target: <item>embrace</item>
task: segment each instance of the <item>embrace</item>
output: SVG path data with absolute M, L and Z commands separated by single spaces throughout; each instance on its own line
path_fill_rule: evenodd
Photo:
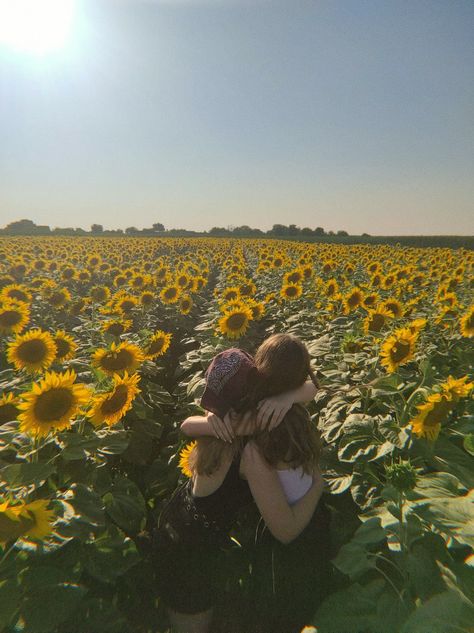
M 291 334 L 276 334 L 263 341 L 254 356 L 234 347 L 215 356 L 206 372 L 206 387 L 200 403 L 207 415 L 188 417 L 181 425 L 182 433 L 198 439 L 187 461 L 193 477 L 177 488 L 161 512 L 153 540 L 159 595 L 166 606 L 173 633 L 205 633 L 212 630 L 216 604 L 224 598 L 224 586 L 228 570 L 226 552 L 232 543 L 229 534 L 239 510 L 251 503 L 255 503 L 264 524 L 264 530 L 255 539 L 250 578 L 251 593 L 242 615 L 241 630 L 250 633 L 299 633 L 315 613 L 324 595 L 329 574 L 329 532 L 330 514 L 322 497 L 324 482 L 318 465 L 321 445 L 317 428 L 302 403 L 312 401 L 319 386 L 310 366 L 310 355 L 303 343 Z

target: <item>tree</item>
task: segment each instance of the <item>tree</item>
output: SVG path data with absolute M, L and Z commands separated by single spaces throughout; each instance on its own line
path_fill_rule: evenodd
M 157 232 L 164 232 L 165 230 L 165 228 L 163 224 L 161 223 L 153 223 L 152 226 L 153 230 Z
M 314 232 L 311 228 L 307 227 L 305 227 L 301 229 L 301 235 L 311 236 L 315 233 Z
M 132 226 L 133 227 L 128 227 L 125 229 L 125 233 L 128 235 L 136 234 L 138 231 L 138 229 L 137 228 Z
M 279 235 L 283 236 L 284 235 L 288 235 L 288 228 L 286 225 L 278 224 L 274 224 L 271 230 L 266 232 L 271 235 Z
M 317 236 L 325 235 L 325 231 L 324 228 L 320 227 L 316 227 L 314 231 L 314 235 L 319 235 Z
M 34 232 L 36 225 L 33 221 L 26 219 L 21 220 L 12 222 L 7 225 L 4 229 L 6 233 L 13 234 L 29 234 Z
M 94 233 L 102 233 L 103 231 L 104 230 L 102 225 L 100 224 L 92 224 L 91 227 L 91 232 Z
M 300 234 L 301 230 L 298 226 L 294 224 L 290 224 L 288 227 L 288 235 L 293 236 Z
M 229 230 L 223 227 L 212 227 L 209 231 L 209 235 L 216 236 L 220 236 L 227 235 L 231 234 Z
M 337 233 L 338 236 L 347 236 L 349 235 L 347 231 L 343 230 L 338 230 Z

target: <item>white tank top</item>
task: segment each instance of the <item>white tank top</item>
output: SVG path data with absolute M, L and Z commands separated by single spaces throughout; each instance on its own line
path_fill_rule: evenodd
M 304 472 L 301 466 L 295 469 L 277 469 L 277 472 L 289 504 L 292 505 L 305 495 L 308 490 L 312 486 L 313 480 L 312 476 Z

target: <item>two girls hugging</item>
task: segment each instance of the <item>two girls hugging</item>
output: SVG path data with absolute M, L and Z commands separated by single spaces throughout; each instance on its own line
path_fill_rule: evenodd
M 206 370 L 206 385 L 201 404 L 207 415 L 188 417 L 180 426 L 184 434 L 198 439 L 187 461 L 193 477 L 177 488 L 161 512 L 154 538 L 154 559 L 159 595 L 166 606 L 173 633 L 206 633 L 211 630 L 215 607 L 223 597 L 226 575 L 226 552 L 231 544 L 229 533 L 236 521 L 238 511 L 254 501 L 266 526 L 258 538 L 252 565 L 252 591 L 244 613 L 254 615 L 245 622 L 245 633 L 299 633 L 311 620 L 326 592 L 330 569 L 329 512 L 322 497 L 324 481 L 318 465 L 321 445 L 318 431 L 302 403 L 311 401 L 317 393 L 318 383 L 311 369 L 309 353 L 303 343 L 291 334 L 275 334 L 264 341 L 253 356 L 235 347 L 219 353 Z

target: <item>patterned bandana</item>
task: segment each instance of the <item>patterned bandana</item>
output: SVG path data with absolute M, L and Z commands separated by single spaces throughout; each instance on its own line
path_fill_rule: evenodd
M 201 406 L 205 409 L 214 413 L 222 419 L 228 411 L 232 407 L 245 395 L 257 371 L 252 356 L 243 350 L 236 348 L 231 348 L 216 355 L 212 361 L 206 372 L 206 387 L 201 399 Z

